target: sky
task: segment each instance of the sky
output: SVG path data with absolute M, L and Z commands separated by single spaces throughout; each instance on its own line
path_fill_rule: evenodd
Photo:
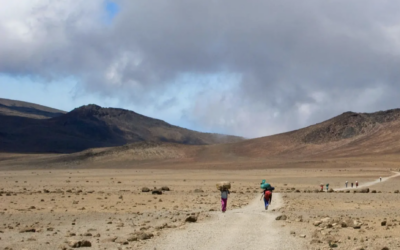
M 400 2 L 383 0 L 323 0 L 263 0 L 211 0 L 199 1 L 177 0 L 164 1 L 138 0 L 86 0 L 78 3 L 72 0 L 0 0 L 0 97 L 36 103 L 68 111 L 80 106 L 92 103 L 105 107 L 115 107 L 127 109 L 183 127 L 200 131 L 230 134 L 253 138 L 294 130 L 326 120 L 347 111 L 372 112 L 400 107 Z

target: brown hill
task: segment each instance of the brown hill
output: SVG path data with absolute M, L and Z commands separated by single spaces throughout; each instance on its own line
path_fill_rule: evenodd
M 45 119 L 59 116 L 67 112 L 51 108 L 36 104 L 25 102 L 6 99 L 0 98 L 0 115 L 15 116 L 25 117 L 39 119 Z
M 281 134 L 226 144 L 191 146 L 180 145 L 168 143 L 137 143 L 115 148 L 95 149 L 63 157 L 61 161 L 72 161 L 77 162 L 81 161 L 122 162 L 152 161 L 177 162 L 192 162 L 198 164 L 202 162 L 232 162 L 245 164 L 254 160 L 295 159 L 319 159 L 324 158 L 391 155 L 400 154 L 400 109 L 371 113 L 358 113 L 348 112 L 321 123 L 297 130 Z
M 94 105 L 88 105 L 75 109 L 68 113 L 48 119 L 36 119 L 18 116 L 0 115 L 0 152 L 39 153 L 51 152 L 54 153 L 69 153 L 76 152 L 91 148 L 120 146 L 129 143 L 144 141 L 154 141 L 171 142 L 185 144 L 201 145 L 219 143 L 225 143 L 241 141 L 240 137 L 216 134 L 202 133 L 174 126 L 160 120 L 150 118 L 127 110 L 111 108 L 104 108 Z

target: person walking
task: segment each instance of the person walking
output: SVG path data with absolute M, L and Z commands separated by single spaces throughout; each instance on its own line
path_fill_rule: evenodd
M 358 181 L 354 182 L 356 183 L 356 189 L 358 186 Z
M 380 183 L 382 181 L 382 177 L 380 177 Z
M 353 183 L 352 181 L 351 186 L 353 189 Z
M 346 189 L 348 185 L 348 181 L 346 181 L 345 183 Z
M 230 194 L 229 190 L 225 189 L 222 189 L 221 192 L 221 200 L 222 212 L 225 213 L 227 205 L 228 195 Z
M 323 186 L 324 186 L 321 182 L 320 186 L 321 188 L 321 193 L 323 190 Z
M 329 186 L 329 182 L 328 184 L 327 182 L 326 187 L 327 192 L 328 192 Z
M 272 199 L 272 190 L 270 189 L 265 189 L 263 192 L 262 197 L 264 198 L 265 210 L 268 210 L 268 207 L 271 203 Z

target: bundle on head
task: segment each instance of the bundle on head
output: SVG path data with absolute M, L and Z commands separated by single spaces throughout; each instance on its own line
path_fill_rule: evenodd
M 262 180 L 261 185 L 260 183 L 260 188 L 263 189 L 269 189 L 271 187 L 269 183 L 266 182 L 266 180 Z
M 230 182 L 226 181 L 223 181 L 218 183 L 217 182 L 216 186 L 218 190 L 228 190 L 232 187 L 231 186 Z

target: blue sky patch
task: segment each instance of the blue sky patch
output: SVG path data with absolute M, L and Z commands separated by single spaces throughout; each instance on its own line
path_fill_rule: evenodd
M 104 7 L 106 12 L 105 22 L 108 24 L 112 23 L 113 19 L 116 17 L 120 10 L 120 9 L 119 5 L 112 1 L 108 0 L 106 0 L 105 3 Z

